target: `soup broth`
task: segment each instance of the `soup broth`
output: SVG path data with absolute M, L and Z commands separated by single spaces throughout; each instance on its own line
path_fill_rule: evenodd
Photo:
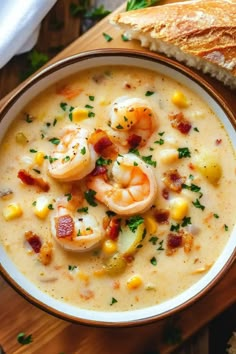
M 90 69 L 68 78 L 48 88 L 28 104 L 16 118 L 3 139 L 0 149 L 1 183 L 0 190 L 0 239 L 10 257 L 22 273 L 40 289 L 55 298 L 79 307 L 104 311 L 123 311 L 155 305 L 176 296 L 191 286 L 207 273 L 222 251 L 234 226 L 236 205 L 235 192 L 235 155 L 227 133 L 216 115 L 200 97 L 173 79 L 151 71 L 123 66 L 112 66 Z

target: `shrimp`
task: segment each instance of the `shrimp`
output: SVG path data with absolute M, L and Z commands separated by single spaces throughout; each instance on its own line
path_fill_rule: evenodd
M 88 143 L 88 132 L 86 129 L 74 126 L 69 126 L 64 129 L 59 143 L 54 150 L 50 156 L 49 160 L 48 171 L 52 177 L 61 181 L 67 181 L 80 180 L 88 174 L 94 169 L 96 164 L 97 154 L 94 150 L 92 145 Z
M 88 251 L 92 249 L 98 245 L 102 240 L 105 234 L 102 226 L 98 222 L 95 216 L 90 214 L 84 214 L 77 212 L 72 212 L 66 205 L 63 198 L 59 198 L 56 203 L 55 211 L 51 218 L 51 233 L 54 238 L 59 245 L 65 249 L 70 251 L 83 252 Z
M 157 125 L 157 118 L 155 113 L 146 100 L 139 98 L 131 98 L 124 96 L 115 100 L 112 104 L 110 110 L 110 127 L 112 131 L 111 135 L 116 142 L 123 146 L 128 146 L 132 148 L 136 147 L 137 145 L 144 146 L 154 131 Z
M 109 180 L 107 174 L 90 175 L 87 179 L 87 187 L 96 192 L 95 197 L 97 200 L 103 203 L 112 211 L 121 215 L 131 215 L 148 210 L 152 205 L 156 197 L 157 191 L 157 183 L 154 171 L 152 167 L 148 165 L 137 156 L 133 154 L 130 153 L 118 156 L 111 169 L 112 181 Z

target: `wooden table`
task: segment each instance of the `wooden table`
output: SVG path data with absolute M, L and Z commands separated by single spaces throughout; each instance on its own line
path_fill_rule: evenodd
M 17 353 L 42 354 L 40 353 L 58 354 L 63 352 L 67 354 L 81 353 L 86 354 L 147 354 L 152 352 L 171 353 L 177 346 L 164 343 L 162 337 L 169 320 L 164 320 L 145 326 L 130 328 L 111 329 L 86 327 L 82 325 L 72 324 L 52 316 L 44 312 L 32 305 L 14 291 L 4 280 L 0 277 L 0 321 L 1 325 L 0 336 L 0 342 L 7 354 Z M 234 263 L 229 271 L 217 286 L 212 289 L 208 294 L 193 305 L 180 313 L 174 320 L 175 324 L 181 329 L 183 341 L 189 338 L 217 315 L 234 303 L 236 298 L 236 264 Z M 139 42 L 123 42 L 118 32 L 109 25 L 107 17 L 88 32 L 74 41 L 55 57 L 53 57 L 52 62 L 72 54 L 96 48 L 127 48 L 140 49 Z M 22 56 L 12 60 L 0 73 L 0 91 L 2 97 L 20 82 L 16 71 L 23 66 L 20 61 L 24 61 L 26 57 Z M 60 37 L 66 45 L 71 37 L 80 35 L 79 20 L 69 18 L 67 9 L 65 20 L 65 25 L 71 31 L 69 36 L 65 35 Z M 204 76 L 210 84 L 214 85 L 230 103 L 236 112 L 235 95 L 213 79 Z M 48 37 L 46 29 L 48 19 L 60 13 L 62 8 L 65 14 L 65 9 L 68 4 L 67 0 L 60 0 L 44 22 L 41 34 L 44 38 Z M 28 334 L 32 334 L 33 342 L 27 346 L 20 346 L 17 342 L 16 338 L 19 331 Z M 109 43 L 104 40 L 102 32 L 109 33 L 114 39 Z M 204 354 L 199 345 L 194 353 Z M 4 103 L 5 98 L 0 102 L 0 106 Z M 39 41 L 39 50 L 43 41 Z M 57 43 L 55 35 L 52 40 Z

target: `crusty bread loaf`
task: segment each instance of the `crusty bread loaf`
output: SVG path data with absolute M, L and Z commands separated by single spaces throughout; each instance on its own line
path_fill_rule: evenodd
M 168 56 L 176 58 L 179 61 L 185 62 L 189 66 L 194 67 L 210 74 L 232 88 L 236 88 L 236 0 L 197 0 L 174 3 L 116 14 L 111 18 L 110 22 L 114 25 L 118 26 L 126 35 L 130 39 L 137 39 L 141 41 L 141 45 L 150 49 L 150 50 L 163 53 Z

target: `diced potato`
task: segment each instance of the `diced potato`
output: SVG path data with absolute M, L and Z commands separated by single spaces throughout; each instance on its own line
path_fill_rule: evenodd
M 112 254 L 116 252 L 117 250 L 117 242 L 116 242 L 112 240 L 108 239 L 103 243 L 102 250 L 105 254 Z
M 149 234 L 153 234 L 156 233 L 157 229 L 157 223 L 154 217 L 147 215 L 149 216 L 145 216 L 144 220 L 147 231 Z
M 20 205 L 21 204 L 16 203 L 12 203 L 3 208 L 3 216 L 6 221 L 7 221 L 20 217 L 23 213 L 22 209 Z
M 194 163 L 196 168 L 201 174 L 203 176 L 208 180 L 211 184 L 216 185 L 219 181 L 222 175 L 222 169 L 216 154 L 205 152 L 200 154 L 195 158 L 195 163 Z
M 88 118 L 88 109 L 84 108 L 76 107 L 72 112 L 72 118 L 74 122 L 78 122 L 80 121 Z
M 143 282 L 141 276 L 139 275 L 134 275 L 130 277 L 127 282 L 127 288 L 131 290 L 136 289 L 141 286 Z
M 127 263 L 123 256 L 121 254 L 117 253 L 110 258 L 106 261 L 105 268 L 107 274 L 111 275 L 115 275 L 123 272 L 125 269 L 127 265 Z
M 40 166 L 43 164 L 44 160 L 44 158 L 45 154 L 42 152 L 40 151 L 36 153 L 34 159 L 35 163 Z
M 49 210 L 48 206 L 50 203 L 49 199 L 45 196 L 42 196 L 38 197 L 34 206 L 33 211 L 35 215 L 41 219 L 45 219 L 47 216 L 49 212 Z
M 180 108 L 184 108 L 188 107 L 188 102 L 186 96 L 183 94 L 184 93 L 178 90 L 176 90 L 173 94 L 171 99 L 174 104 L 178 107 Z
M 21 145 L 26 145 L 28 141 L 27 137 L 25 136 L 23 132 L 17 132 L 15 138 L 17 143 Z
M 160 150 L 159 157 L 161 162 L 165 164 L 170 164 L 175 162 L 178 161 L 178 153 L 177 149 L 165 149 L 161 151 Z
M 178 221 L 183 219 L 187 214 L 188 212 L 189 204 L 187 200 L 185 198 L 181 197 L 175 197 L 177 198 L 173 198 L 170 202 L 170 214 L 171 218 Z
M 51 242 L 47 242 L 43 244 L 40 250 L 39 257 L 39 259 L 43 265 L 49 265 L 51 263 L 52 259 L 53 251 L 53 247 Z
M 135 252 L 138 245 L 142 240 L 145 227 L 143 222 L 142 224 L 138 225 L 137 229 L 133 233 L 128 226 L 123 227 L 119 234 L 118 239 L 118 250 L 121 254 L 126 255 L 130 255 L 134 253 Z

